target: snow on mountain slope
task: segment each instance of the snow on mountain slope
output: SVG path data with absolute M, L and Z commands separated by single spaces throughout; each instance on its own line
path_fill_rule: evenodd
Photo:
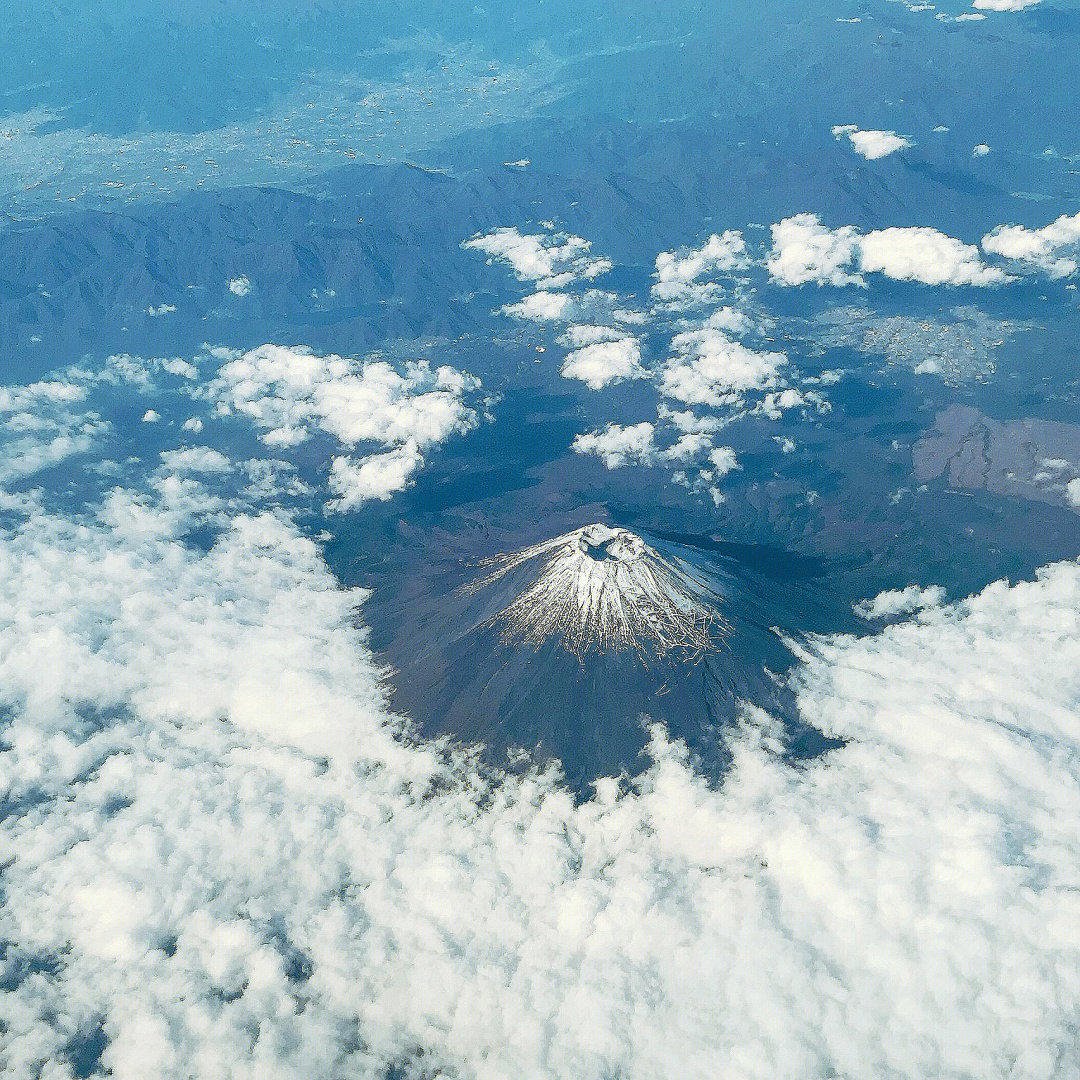
M 537 646 L 550 639 L 557 640 L 581 660 L 588 651 L 631 650 L 644 657 L 661 657 L 676 649 L 704 651 L 723 625 L 716 606 L 717 598 L 704 576 L 682 559 L 666 558 L 633 532 L 596 523 L 508 555 L 487 561 L 496 569 L 466 589 L 472 593 L 521 568 L 534 574 L 534 580 L 489 622 L 499 627 L 504 643 Z

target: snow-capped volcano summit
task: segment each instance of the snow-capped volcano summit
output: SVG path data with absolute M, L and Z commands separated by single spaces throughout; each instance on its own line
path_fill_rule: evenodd
M 494 570 L 467 589 L 475 592 L 512 573 L 527 578 L 511 603 L 489 620 L 499 628 L 504 643 L 538 646 L 551 639 L 559 642 L 580 659 L 590 651 L 631 650 L 643 656 L 661 657 L 675 649 L 703 651 L 721 626 L 715 595 L 701 575 L 682 559 L 664 556 L 632 531 L 596 523 L 487 562 Z
M 392 673 L 395 706 L 430 734 L 451 736 L 479 746 L 498 763 L 525 751 L 533 760 L 557 759 L 570 783 L 585 792 L 594 778 L 639 770 L 651 720 L 662 724 L 691 750 L 704 772 L 718 776 L 727 762 L 726 733 L 748 701 L 792 722 L 792 745 L 818 746 L 799 725 L 784 675 L 794 658 L 786 640 L 830 626 L 821 619 L 831 602 L 803 571 L 773 550 L 745 549 L 704 538 L 642 534 L 621 527 L 593 524 L 517 549 L 511 539 L 502 550 L 512 552 L 478 560 L 464 544 L 445 559 L 416 559 L 403 600 L 392 604 L 376 589 L 367 610 L 375 625 L 375 647 Z

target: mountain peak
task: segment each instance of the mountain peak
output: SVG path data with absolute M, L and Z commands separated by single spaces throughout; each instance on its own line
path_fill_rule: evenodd
M 551 639 L 559 642 L 580 659 L 590 651 L 633 651 L 642 656 L 662 656 L 675 649 L 704 650 L 710 643 L 710 632 L 720 623 L 714 592 L 686 560 L 664 555 L 630 530 L 595 523 L 514 553 L 487 561 L 494 571 L 468 588 L 472 592 L 512 574 L 520 592 L 489 621 L 499 627 L 504 642 L 539 646 Z

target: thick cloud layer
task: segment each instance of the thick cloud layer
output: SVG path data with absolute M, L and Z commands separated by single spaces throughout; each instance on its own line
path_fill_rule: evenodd
M 869 636 L 813 642 L 796 677 L 804 717 L 845 742 L 826 757 L 794 769 L 779 755 L 781 732 L 763 713 L 746 716 L 723 787 L 712 790 L 658 731 L 650 769 L 629 793 L 603 781 L 594 800 L 578 807 L 551 777 L 479 779 L 467 757 L 408 743 L 386 712 L 378 677 L 353 614 L 363 595 L 338 588 L 311 542 L 278 517 L 238 517 L 208 553 L 177 543 L 169 516 L 141 503 L 139 530 L 34 511 L 0 538 L 0 704 L 4 711 L 4 939 L 4 1066 L 9 1076 L 69 1077 L 92 1056 L 115 1077 L 324 1077 L 440 1074 L 483 1078 L 715 1076 L 1071 1077 L 1080 1067 L 1080 838 L 1080 566 L 1067 563 Z M 122 520 L 133 499 L 117 491 L 104 518 Z

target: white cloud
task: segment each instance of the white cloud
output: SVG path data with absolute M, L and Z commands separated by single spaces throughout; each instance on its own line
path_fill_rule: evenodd
M 647 374 L 641 365 L 641 356 L 639 342 L 631 336 L 613 332 L 613 336 L 598 340 L 592 340 L 567 354 L 561 368 L 562 377 L 582 380 L 592 389 L 597 390 L 612 383 L 632 379 L 644 378 Z M 584 328 L 578 327 L 574 330 L 591 329 L 605 330 L 608 328 Z
M 161 369 L 170 374 L 192 381 L 198 377 L 197 369 L 189 362 L 181 358 L 165 358 L 160 361 Z
M 729 306 L 724 306 L 712 312 L 705 321 L 703 325 L 707 328 L 718 329 L 734 334 L 744 334 L 751 330 L 752 326 L 751 321 L 745 313 Z
M 892 227 L 860 235 L 851 225 L 829 230 L 812 214 L 800 214 L 772 226 L 773 245 L 767 264 L 770 275 L 780 284 L 793 286 L 812 282 L 837 286 L 866 283 L 863 274 L 880 273 L 895 280 L 914 281 L 929 285 L 988 286 L 1004 283 L 1009 277 L 999 268 L 983 263 L 976 248 L 929 227 Z
M 356 460 L 336 456 L 332 461 L 329 482 L 330 490 L 339 497 L 331 505 L 332 509 L 346 510 L 355 508 L 370 500 L 386 501 L 394 494 L 408 487 L 414 474 L 423 466 L 423 458 L 414 439 L 383 453 Z
M 976 9 L 1007 12 L 1023 10 L 1040 2 L 1040 0 L 973 0 L 972 6 Z
M 796 408 L 812 409 L 819 413 L 828 413 L 831 409 L 831 405 L 822 395 L 814 391 L 805 391 L 792 387 L 788 387 L 781 390 L 769 391 L 754 408 L 755 413 L 774 421 L 782 419 L 784 412 Z
M 649 464 L 654 460 L 656 449 L 654 442 L 654 424 L 643 422 L 629 427 L 610 423 L 604 429 L 581 434 L 574 438 L 572 447 L 575 452 L 600 457 L 608 469 L 615 469 L 632 463 Z
M 661 449 L 655 441 L 655 429 L 653 424 L 646 422 L 631 426 L 609 424 L 606 428 L 576 436 L 572 447 L 576 452 L 600 457 L 607 468 L 614 469 L 633 464 L 654 466 L 668 464 L 684 465 L 706 455 L 712 445 L 711 435 L 705 432 L 685 432 L 679 435 L 673 443 Z M 677 473 L 676 478 L 682 476 L 686 486 L 693 486 L 683 473 Z
M 855 151 L 867 160 L 877 160 L 910 146 L 910 141 L 907 137 L 898 135 L 895 131 L 877 130 L 860 130 L 856 125 L 838 125 L 833 127 L 832 134 L 838 138 L 847 137 Z
M 223 473 L 231 472 L 233 468 L 232 462 L 222 453 L 210 447 L 200 446 L 196 447 L 185 447 L 161 453 L 162 464 L 168 469 L 176 472 Z
M 674 354 L 666 363 L 661 378 L 661 394 L 688 404 L 722 405 L 736 403 L 744 392 L 775 385 L 779 369 L 788 362 L 783 354 L 755 352 L 718 330 L 706 328 L 681 333 L 671 340 Z
M 945 600 L 944 590 L 938 586 L 921 587 L 913 585 L 900 590 L 883 591 L 871 599 L 861 601 L 854 605 L 854 611 L 860 617 L 867 620 L 872 620 L 910 614 L 926 609 L 940 606 Z
M 1061 250 L 1077 252 L 1080 247 L 1080 213 L 1070 216 L 1064 214 L 1048 225 L 1038 229 L 1029 229 L 1023 226 L 999 226 L 982 238 L 982 246 L 985 251 L 1018 262 L 1027 263 L 1055 278 L 1067 276 L 1077 272 L 1077 259 L 1061 255 Z
M 101 440 L 111 431 L 108 424 L 92 418 L 77 420 L 64 418 L 56 421 L 44 421 L 31 432 L 23 432 L 5 441 L 3 458 L 0 462 L 0 483 L 25 478 L 47 468 L 51 468 L 72 457 L 90 453 L 99 447 Z
M 445 365 L 433 370 L 427 361 L 409 362 L 401 372 L 385 361 L 359 362 L 334 355 L 320 356 L 306 349 L 266 345 L 242 354 L 231 353 L 208 390 L 221 412 L 242 414 L 254 423 L 266 444 L 287 447 L 305 441 L 316 430 L 326 431 L 348 447 L 367 440 L 393 446 L 412 439 L 421 447 L 444 441 L 452 434 L 465 431 L 475 423 L 475 414 L 465 405 L 464 396 L 479 386 L 478 380 Z
M 519 280 L 539 282 L 541 290 L 555 288 L 582 279 L 591 280 L 611 268 L 607 260 L 590 256 L 590 242 L 580 237 L 558 233 L 522 234 L 514 227 L 504 227 L 465 242 L 464 247 L 479 251 L 509 264 Z
M 661 419 L 669 421 L 680 431 L 690 433 L 712 433 L 718 431 L 723 425 L 723 420 L 719 417 L 712 415 L 699 416 L 691 410 L 680 411 L 674 410 L 665 402 L 661 402 L 658 408 L 658 414 Z
M 974 146 L 973 151 L 973 157 L 982 157 L 987 155 L 992 151 L 989 145 L 985 143 L 981 143 Z
M 71 367 L 66 373 L 69 378 L 85 383 L 106 386 L 130 385 L 144 392 L 158 389 L 157 375 L 164 373 L 190 382 L 197 379 L 199 373 L 193 364 L 179 357 L 167 358 L 161 357 L 145 358 L 128 354 L 114 354 L 107 357 L 104 366 L 89 369 L 85 367 Z
M 868 233 L 859 242 L 862 272 L 880 272 L 892 279 L 914 281 L 930 285 L 962 285 L 983 286 L 1000 284 L 1008 280 L 1001 268 L 988 266 L 982 262 L 977 248 L 931 228 L 921 227 L 898 228 L 894 227 Z
M 864 283 L 859 275 L 852 273 L 851 266 L 857 252 L 858 232 L 849 225 L 833 231 L 822 225 L 815 214 L 804 213 L 783 220 L 771 226 L 772 248 L 767 261 L 767 269 L 772 278 L 783 285 L 796 286 L 811 282 L 839 286 Z
M 111 427 L 96 414 L 80 412 L 74 409 L 86 396 L 84 387 L 78 383 L 59 379 L 48 379 L 23 386 L 0 386 L 0 480 L 0 485 L 22 480 L 75 456 L 89 453 L 99 447 Z
M 427 361 L 409 362 L 401 371 L 385 361 L 358 362 L 335 355 L 320 356 L 305 349 L 266 345 L 247 352 L 219 351 L 222 366 L 207 390 L 221 414 L 239 414 L 252 421 L 266 445 L 291 448 L 321 430 L 349 449 L 361 444 L 378 444 L 383 451 L 357 457 L 334 456 L 328 482 L 336 498 L 328 508 L 347 511 L 373 499 L 384 500 L 407 487 L 414 473 L 424 465 L 424 450 L 476 425 L 476 415 L 465 400 L 480 385 L 478 380 L 446 365 L 433 370 Z
M 701 456 L 711 445 L 711 439 L 708 434 L 701 432 L 682 433 L 671 446 L 660 452 L 660 456 L 666 460 L 677 462 L 685 462 Z
M 244 297 L 250 293 L 252 286 L 250 281 L 246 276 L 242 275 L 227 281 L 228 288 L 231 293 L 239 297 Z
M 16 386 L 5 385 L 0 387 L 0 413 L 13 413 L 36 409 L 39 405 L 66 405 L 81 401 L 85 398 L 85 391 L 81 385 L 60 380 L 50 379 L 26 385 Z
M 669 479 L 691 491 L 720 497 L 712 482 L 717 474 L 701 460 L 712 442 L 707 436 L 742 417 L 756 416 L 779 420 L 787 409 L 826 412 L 830 406 L 821 393 L 787 385 L 787 359 L 782 353 L 761 351 L 737 340 L 745 334 L 771 341 L 768 318 L 753 319 L 735 306 L 721 304 L 721 286 L 706 279 L 710 274 L 749 267 L 751 261 L 743 235 L 731 230 L 710 236 L 701 246 L 662 252 L 657 256 L 652 306 L 647 311 L 635 310 L 629 298 L 592 288 L 558 293 L 547 287 L 504 309 L 507 314 L 563 323 L 558 341 L 570 350 L 560 366 L 563 377 L 578 379 L 597 390 L 623 380 L 653 380 L 659 392 L 658 420 L 675 428 L 657 443 L 654 432 L 646 437 L 641 423 L 627 427 L 617 424 L 578 437 L 576 450 L 604 457 L 613 468 L 633 463 L 676 467 Z M 501 230 L 469 243 L 495 251 L 530 274 L 550 273 L 556 279 L 560 268 L 548 259 L 547 236 L 522 237 L 516 230 Z M 640 326 L 674 331 L 669 359 L 658 369 L 643 366 Z M 837 245 L 837 235 L 822 227 L 811 214 L 774 226 L 776 235 L 791 227 L 824 239 L 814 259 Z M 723 415 L 699 416 L 688 410 L 673 412 L 670 402 L 710 407 Z M 839 260 L 850 260 L 857 233 L 851 229 L 852 243 Z M 843 271 L 844 280 L 855 280 L 853 272 Z M 799 276 L 790 262 L 786 271 Z
M 742 234 L 735 230 L 727 230 L 722 235 L 712 234 L 700 248 L 681 251 L 662 252 L 656 256 L 655 269 L 656 282 L 652 289 L 653 294 L 661 300 L 678 300 L 690 295 L 690 286 L 700 278 L 708 274 L 732 269 L 746 264 L 746 245 Z
M 1067 482 L 1065 489 L 1067 504 L 1075 508 L 1080 508 L 1080 478 L 1073 478 Z
M 518 318 L 546 322 L 556 321 L 562 318 L 572 304 L 567 294 L 548 291 L 539 291 L 525 297 L 515 304 L 507 305 L 504 309 L 505 313 Z
M 735 451 L 728 447 L 717 447 L 710 452 L 709 459 L 717 477 L 722 477 L 735 470 L 740 468 Z
M 559 338 L 560 343 L 573 347 L 580 347 L 598 343 L 622 340 L 629 336 L 625 330 L 609 326 L 594 324 L 575 324 L 567 327 L 565 331 Z
M 142 417 L 142 422 L 147 423 L 156 423 L 161 419 L 160 415 L 156 410 L 152 409 L 147 409 Z

